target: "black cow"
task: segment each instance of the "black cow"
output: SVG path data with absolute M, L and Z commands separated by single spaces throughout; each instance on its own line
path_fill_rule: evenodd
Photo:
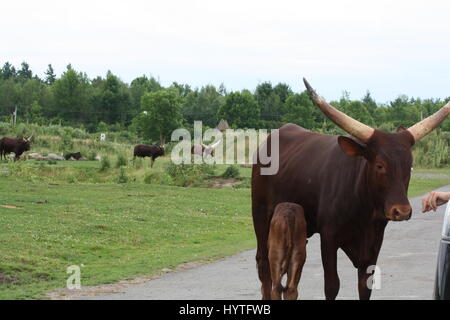
M 15 161 L 19 159 L 23 152 L 31 150 L 30 149 L 30 140 L 32 136 L 29 136 L 31 137 L 27 139 L 21 138 L 13 138 L 5 137 L 1 139 L 0 140 L 0 161 L 2 158 L 6 159 L 6 155 L 12 152 L 15 153 Z
M 153 167 L 153 164 L 156 158 L 164 155 L 164 146 L 148 145 L 140 144 L 135 146 L 134 150 L 134 154 L 133 161 L 136 157 L 140 157 L 142 158 L 147 157 L 151 157 L 151 167 Z
M 77 153 L 68 153 L 64 155 L 64 158 L 67 160 L 71 159 L 69 158 L 74 158 L 75 160 L 79 160 L 83 157 L 82 156 L 80 152 L 75 152 Z

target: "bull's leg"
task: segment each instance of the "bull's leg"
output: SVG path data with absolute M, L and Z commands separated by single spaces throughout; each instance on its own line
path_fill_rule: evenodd
M 373 282 L 368 278 L 373 277 L 379 252 L 381 248 L 381 244 L 382 238 L 376 245 L 376 251 L 374 252 L 374 256 L 370 259 L 368 263 L 363 264 L 363 266 L 358 266 L 358 288 L 359 296 L 360 300 L 369 300 L 371 296 Z
M 265 242 L 258 244 L 258 247 L 256 257 L 259 278 L 262 284 L 261 286 L 262 300 L 271 300 L 271 293 L 272 283 L 269 263 L 268 258 L 267 245 L 267 241 L 263 241 Z
M 332 238 L 326 238 L 321 236 L 321 253 L 322 261 L 324 272 L 324 282 L 325 296 L 327 300 L 334 300 L 339 292 L 340 284 L 339 277 L 337 271 L 337 250 L 338 248 L 335 242 Z
M 371 283 L 368 283 L 369 277 L 372 276 L 372 273 L 368 273 L 367 267 L 359 267 L 358 270 L 358 288 L 359 296 L 360 300 L 369 300 L 372 292 L 371 287 Z
M 272 283 L 269 263 L 268 256 L 268 247 L 267 247 L 270 222 L 268 211 L 269 209 L 264 205 L 257 204 L 253 203 L 253 220 L 257 241 L 257 249 L 256 258 L 258 273 L 259 278 L 262 284 L 261 286 L 262 300 L 271 300 L 271 295 Z

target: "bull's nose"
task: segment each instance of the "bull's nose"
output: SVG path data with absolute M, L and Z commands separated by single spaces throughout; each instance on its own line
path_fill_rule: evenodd
M 409 220 L 411 218 L 412 210 L 411 206 L 409 205 L 394 205 L 396 206 L 392 206 L 388 213 L 388 218 L 395 221 Z

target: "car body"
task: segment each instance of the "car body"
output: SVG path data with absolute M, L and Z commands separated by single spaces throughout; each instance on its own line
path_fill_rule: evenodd
M 439 248 L 435 281 L 434 299 L 439 300 L 450 300 L 450 202 L 449 202 L 446 209 L 444 219 Z

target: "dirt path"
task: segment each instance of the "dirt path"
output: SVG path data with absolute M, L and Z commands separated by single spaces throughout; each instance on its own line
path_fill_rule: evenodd
M 213 263 L 195 266 L 178 272 L 170 272 L 153 279 L 137 279 L 135 283 L 126 283 L 88 288 L 76 293 L 70 293 L 65 298 L 74 299 L 235 299 L 260 299 L 260 294 L 255 262 L 255 250 L 249 250 Z M 381 289 L 373 291 L 372 299 L 431 299 L 433 291 L 437 252 L 445 206 L 435 213 L 421 214 L 420 209 L 421 196 L 410 200 L 413 207 L 413 218 L 407 222 L 388 223 L 385 233 L 385 238 L 378 262 L 381 273 Z M 319 236 L 315 234 L 308 242 L 308 255 L 300 284 L 300 299 L 323 299 L 323 272 L 321 264 Z M 341 283 L 338 299 L 357 299 L 357 277 L 356 270 L 342 251 L 338 252 L 338 267 Z M 450 185 L 439 189 L 450 192 Z M 59 295 L 52 298 L 64 298 Z

